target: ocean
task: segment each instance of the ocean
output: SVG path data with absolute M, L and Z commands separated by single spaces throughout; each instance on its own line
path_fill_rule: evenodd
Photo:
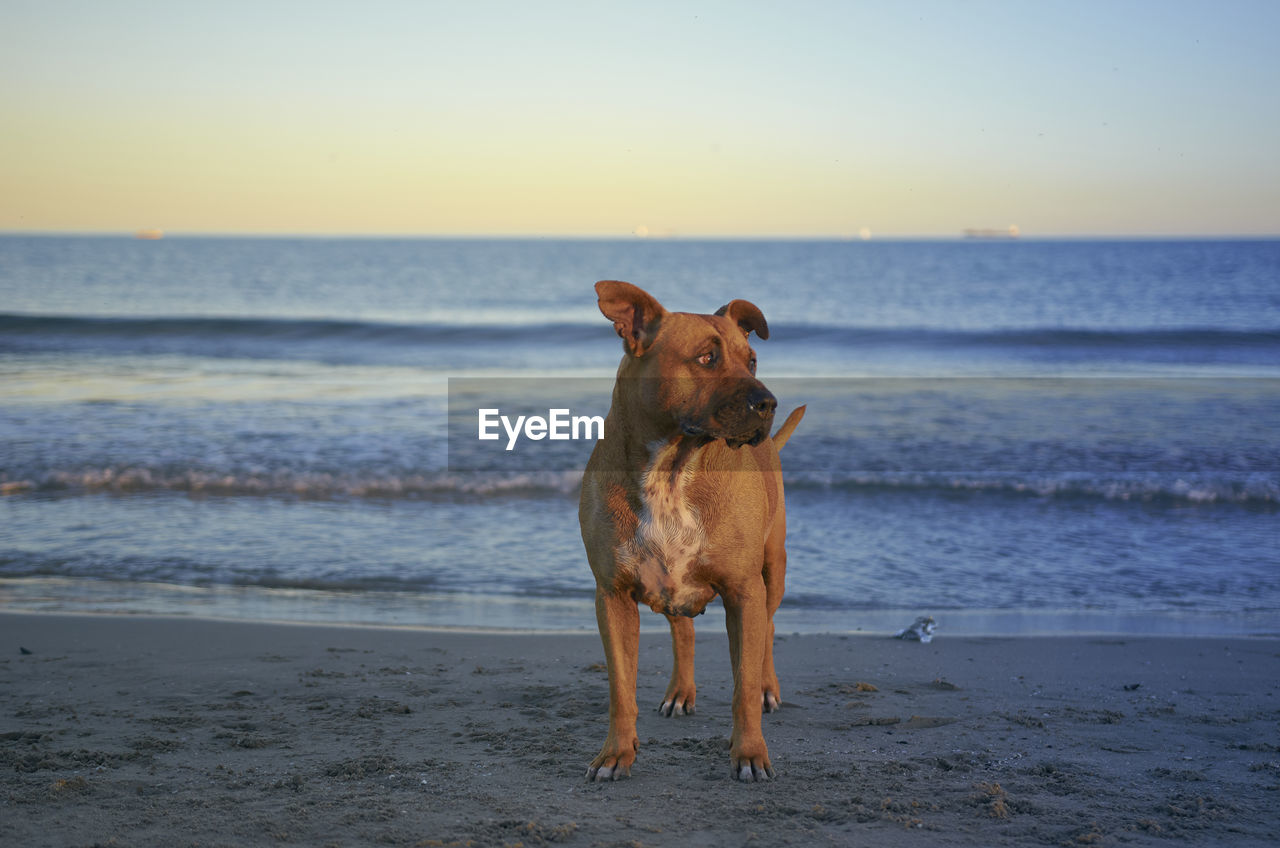
M 770 339 L 753 341 L 761 378 L 778 397 L 780 417 L 802 403 L 809 411 L 785 451 L 790 565 L 778 632 L 892 632 L 927 614 L 947 633 L 1277 634 L 1280 621 L 1280 241 L 913 241 L 453 240 L 0 236 L 0 609 L 523 630 L 594 631 L 593 584 L 576 526 L 578 480 L 591 441 L 480 442 L 475 417 L 480 406 L 604 415 L 622 344 L 595 306 L 594 281 L 623 278 L 648 290 L 670 310 L 709 312 L 735 297 L 754 301 L 768 318 Z M 663 618 L 644 613 L 645 628 L 666 629 Z M 718 607 L 697 624 L 720 628 Z

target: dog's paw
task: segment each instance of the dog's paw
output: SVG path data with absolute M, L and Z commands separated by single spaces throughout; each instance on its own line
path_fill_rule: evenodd
M 633 739 L 630 745 L 616 745 L 608 741 L 590 765 L 586 774 L 586 780 L 598 782 L 614 781 L 629 777 L 638 746 L 638 740 Z
M 693 715 L 695 712 L 695 704 L 692 697 L 687 699 L 682 695 L 677 695 L 664 700 L 657 710 L 662 716 L 667 717 L 683 715 Z
M 744 782 L 764 781 L 773 779 L 776 775 L 769 758 L 767 747 L 761 737 L 756 743 L 750 744 L 745 743 L 733 746 L 731 750 L 731 770 L 734 778 Z
M 630 777 L 631 764 L 625 764 L 615 761 L 615 765 L 590 766 L 586 774 L 587 781 L 601 782 L 614 781 Z
M 667 717 L 683 715 L 691 715 L 695 714 L 696 686 L 691 679 L 681 681 L 674 678 L 667 688 L 664 698 L 657 710 L 662 716 Z
M 777 775 L 772 767 L 767 765 L 763 766 L 744 764 L 734 767 L 734 777 L 741 782 L 762 782 L 771 780 Z
M 776 775 L 766 755 L 762 761 L 757 759 L 734 759 L 731 764 L 731 770 L 734 778 L 743 782 L 760 782 L 772 780 Z
M 779 695 L 774 691 L 765 690 L 762 694 L 762 712 L 767 713 L 771 713 L 777 711 L 781 706 L 781 700 Z

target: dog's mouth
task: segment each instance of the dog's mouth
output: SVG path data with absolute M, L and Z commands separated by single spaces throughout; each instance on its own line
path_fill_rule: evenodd
M 762 443 L 769 435 L 768 426 L 763 426 L 748 434 L 728 434 L 703 427 L 687 421 L 682 423 L 681 430 L 683 434 L 696 440 L 699 445 L 707 444 L 714 441 L 723 440 L 727 446 L 733 449 L 737 449 L 745 445 L 756 446 Z
M 731 448 L 737 449 L 744 445 L 748 445 L 753 447 L 759 445 L 764 441 L 768 434 L 767 430 L 763 429 L 746 439 L 738 438 L 725 438 L 726 444 Z
M 697 440 L 707 442 L 715 440 L 716 437 L 711 435 L 706 429 L 698 425 L 688 421 L 681 422 L 681 430 L 683 434 Z

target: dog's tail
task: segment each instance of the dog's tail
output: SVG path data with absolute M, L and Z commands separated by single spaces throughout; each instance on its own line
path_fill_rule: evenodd
M 792 433 L 803 417 L 807 406 L 802 405 L 794 410 L 787 418 L 781 427 L 776 431 L 772 437 L 773 443 L 776 449 L 780 451 L 785 445 Z

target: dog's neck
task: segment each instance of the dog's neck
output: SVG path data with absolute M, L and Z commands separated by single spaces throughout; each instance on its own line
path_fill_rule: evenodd
M 645 444 L 646 460 L 641 467 L 645 469 L 645 476 L 651 478 L 659 476 L 667 477 L 673 486 L 677 478 L 690 476 L 696 469 L 703 451 L 709 442 L 700 437 L 691 437 L 681 433 L 665 440 L 656 440 Z
M 627 376 L 627 363 L 624 359 L 613 391 L 610 416 L 618 420 L 627 422 L 625 450 L 629 468 L 647 467 L 652 457 L 654 445 L 680 445 L 682 458 L 690 451 L 707 443 L 707 438 L 685 434 L 680 422 L 667 413 L 654 410 L 658 408 L 639 399 L 637 391 L 624 391 L 623 387 L 630 381 L 645 379 Z

